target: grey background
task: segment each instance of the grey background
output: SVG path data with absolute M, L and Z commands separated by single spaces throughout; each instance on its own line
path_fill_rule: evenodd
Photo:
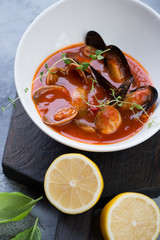
M 36 16 L 49 6 L 58 1 L 56 0 L 0 0 L 0 107 L 6 106 L 7 100 L 7 96 L 14 100 L 16 92 L 14 81 L 14 60 L 17 47 L 20 40 L 24 32 L 29 25 Z M 42 234 L 42 240 L 46 239 L 50 240 L 54 239 L 57 221 L 57 215 L 58 210 L 51 206 L 46 199 L 44 199 L 38 203 L 27 217 L 19 222 L 15 222 L 7 224 L 0 224 L 0 240 L 7 240 L 15 236 L 18 232 L 23 231 L 33 225 L 36 217 L 39 217 L 39 226 L 41 230 Z M 34 198 L 40 197 L 29 189 L 24 186 L 10 180 L 6 178 L 2 171 L 1 163 L 0 166 L 0 192 L 8 191 L 9 192 L 18 191 L 28 195 Z M 0 111 L 0 161 L 2 161 L 2 158 L 5 144 L 9 127 L 12 110 L 11 107 L 4 112 Z M 160 0 L 143 0 L 143 2 L 147 4 L 160 13 Z M 160 198 L 154 199 L 160 207 Z M 160 240 L 160 236 L 158 239 Z

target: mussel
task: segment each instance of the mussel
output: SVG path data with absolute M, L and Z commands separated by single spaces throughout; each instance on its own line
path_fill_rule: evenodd
M 108 69 L 110 75 L 114 82 L 122 83 L 126 80 L 131 78 L 133 82 L 133 76 L 132 76 L 130 68 L 126 59 L 126 58 L 121 50 L 117 47 L 113 45 L 109 45 L 107 46 L 102 38 L 97 32 L 93 31 L 89 31 L 86 35 L 86 40 L 85 38 L 86 44 L 87 45 L 88 45 L 99 50 L 103 50 L 102 51 L 109 49 L 103 55 L 104 59 L 104 63 L 105 65 Z
M 118 89 L 114 86 L 104 77 L 95 69 L 91 66 L 90 67 L 98 83 L 108 91 L 108 93 L 112 93 L 112 89 L 115 91 Z
M 95 69 L 91 66 L 90 67 L 98 83 L 102 86 L 107 90 L 109 94 L 112 94 L 112 90 L 113 92 L 114 90 L 116 99 L 120 95 L 122 102 L 124 98 L 130 87 L 130 86 L 133 81 L 133 77 L 131 74 L 131 77 L 126 79 L 118 88 L 118 89 L 114 86 L 104 77 Z
M 124 101 L 121 107 L 123 109 L 127 109 L 131 107 L 132 104 L 136 109 L 136 105 L 141 105 L 146 112 L 156 101 L 158 97 L 158 94 L 157 89 L 150 85 L 144 85 L 146 86 L 142 86 L 127 93 L 124 99 Z
M 86 44 L 87 45 L 88 45 L 95 48 L 95 49 L 102 50 L 102 51 L 106 50 L 106 45 L 104 41 L 100 35 L 95 31 L 90 31 L 88 32 L 87 32 L 85 40 Z

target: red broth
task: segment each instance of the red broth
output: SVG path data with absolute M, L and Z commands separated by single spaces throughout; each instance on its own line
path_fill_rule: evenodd
M 110 134 L 103 134 L 97 131 L 93 133 L 89 133 L 85 131 L 80 128 L 72 121 L 68 123 L 57 126 L 51 127 L 51 131 L 55 131 L 59 133 L 68 138 L 81 142 L 93 144 L 107 144 L 119 142 L 129 138 L 134 135 L 142 129 L 144 125 L 138 120 L 133 118 L 133 114 L 131 110 L 123 111 L 119 108 L 118 109 L 122 118 L 122 122 L 119 128 L 114 132 Z M 85 45 L 83 44 L 79 44 L 75 45 L 72 45 L 66 48 L 60 50 L 50 56 L 46 59 L 42 63 L 37 70 L 33 80 L 32 91 L 32 96 L 35 91 L 41 87 L 46 86 L 46 76 L 42 76 L 42 81 L 40 81 L 40 78 L 36 79 L 42 71 L 46 72 L 46 62 L 49 68 L 57 61 L 62 58 L 62 53 L 66 53 L 68 57 L 69 56 L 73 58 L 78 55 L 80 59 L 82 59 L 85 61 L 91 61 L 88 58 L 83 56 L 82 51 Z M 75 70 L 68 74 L 69 75 L 59 77 L 56 85 L 64 86 L 69 92 L 71 96 L 74 90 L 78 87 L 82 88 L 86 90 L 88 94 L 88 100 L 92 105 L 96 105 L 97 103 L 93 94 L 91 91 L 92 83 L 91 79 L 87 85 Z M 130 67 L 132 73 L 134 77 L 134 82 L 129 89 L 131 90 L 144 85 L 153 85 L 153 84 L 149 75 L 146 71 L 137 61 L 127 54 L 125 54 Z M 53 110 L 63 107 L 63 103 L 62 96 L 57 95 L 57 99 L 53 102 L 49 98 L 47 103 L 46 99 L 42 99 L 39 103 L 35 105 L 39 114 L 42 118 L 44 114 L 53 114 Z M 88 106 L 87 113 L 77 117 L 82 119 L 84 123 L 86 123 L 95 128 L 94 120 L 98 110 L 98 108 L 93 106 Z M 101 61 L 96 60 L 92 62 L 92 66 L 100 71 L 102 75 L 108 79 L 116 88 L 121 84 L 113 82 L 104 66 L 102 59 Z M 94 84 L 94 91 L 96 92 L 96 96 L 98 100 L 106 100 L 110 97 L 105 89 L 98 84 Z M 143 123 L 147 122 L 148 118 L 144 113 L 140 118 Z M 63 60 L 56 65 L 58 67 L 65 68 L 66 66 Z M 148 114 L 152 113 L 154 109 L 154 106 L 149 109 Z

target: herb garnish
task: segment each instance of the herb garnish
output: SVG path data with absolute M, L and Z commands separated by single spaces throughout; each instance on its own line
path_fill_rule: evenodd
M 21 220 L 27 216 L 38 201 L 39 201 L 44 197 L 41 197 L 35 200 L 19 192 L 14 192 L 10 193 L 6 192 L 2 192 L 1 194 L 0 192 L 0 224 L 2 223 L 6 223 L 14 221 L 18 221 Z M 20 239 L 27 240 L 31 239 L 34 240 L 40 240 L 41 238 L 41 234 L 39 229 L 37 225 L 38 221 L 38 218 L 37 218 L 33 227 L 23 232 L 18 234 L 15 238 L 12 238 L 12 240 L 22 240 Z

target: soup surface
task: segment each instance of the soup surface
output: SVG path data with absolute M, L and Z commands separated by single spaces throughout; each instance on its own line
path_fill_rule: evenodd
M 62 60 L 62 54 L 78 62 L 90 62 L 92 59 L 84 54 L 85 44 L 81 43 L 82 44 L 72 45 L 66 48 L 60 50 L 48 57 L 39 67 L 33 80 L 32 91 L 32 96 L 38 112 L 45 124 L 47 124 L 51 127 L 51 131 L 53 130 L 61 134 L 66 137 L 80 142 L 96 144 L 104 144 L 115 143 L 126 139 L 132 136 L 142 129 L 143 125 L 147 122 L 148 118 L 147 114 L 136 115 L 137 109 L 132 110 L 130 109 L 133 105 L 128 104 L 127 108 L 114 104 L 115 109 L 120 113 L 121 118 L 119 126 L 111 132 L 101 131 L 98 127 L 103 117 L 98 118 L 97 115 L 100 111 L 104 115 L 105 106 L 112 105 L 107 103 L 113 99 L 114 91 L 111 91 L 113 95 L 96 81 L 95 76 L 92 72 L 89 67 L 84 71 L 79 70 L 72 66 L 66 70 L 71 63 Z M 151 80 L 148 74 L 142 66 L 134 59 L 130 55 L 124 54 L 127 60 L 134 78 L 129 90 L 130 91 L 145 85 L 153 85 Z M 108 70 L 109 68 L 104 65 L 103 59 L 99 60 L 96 59 L 90 64 L 117 89 L 121 83 L 117 82 Z M 49 123 L 54 119 L 57 122 L 68 117 L 68 114 L 74 117 L 63 123 L 53 125 Z M 154 109 L 154 105 L 147 111 L 150 116 Z M 50 67 L 51 71 L 47 74 L 44 74 Z M 51 67 L 58 61 L 59 61 L 53 69 Z M 85 79 L 83 75 L 83 74 L 85 74 Z M 54 87 L 55 85 L 60 87 Z

